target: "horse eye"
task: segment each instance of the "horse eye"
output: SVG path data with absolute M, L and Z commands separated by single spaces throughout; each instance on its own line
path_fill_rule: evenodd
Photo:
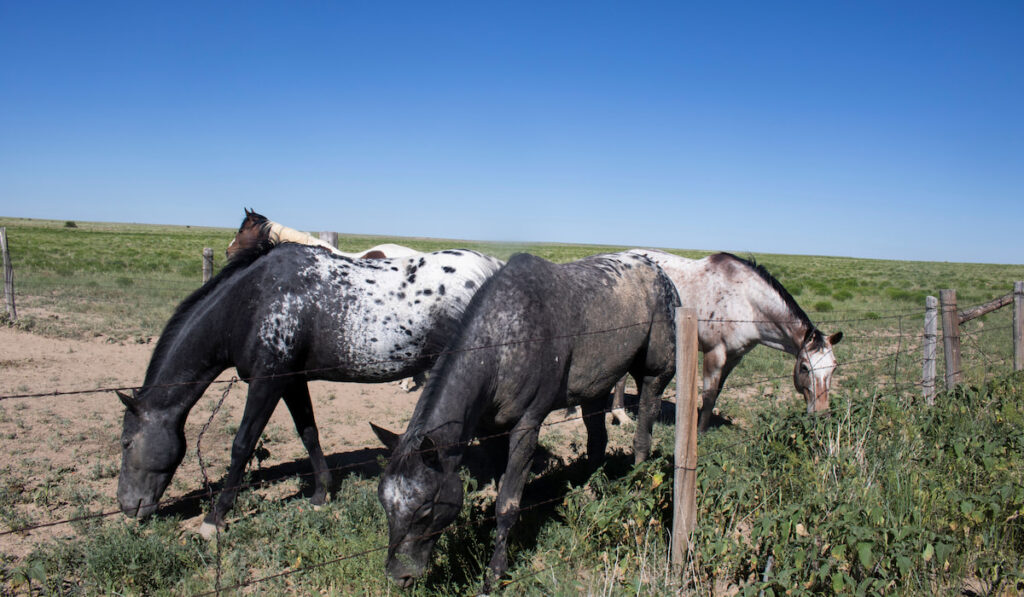
M 800 365 L 800 369 L 801 373 L 810 373 L 810 368 L 808 364 L 806 363 L 801 363 Z

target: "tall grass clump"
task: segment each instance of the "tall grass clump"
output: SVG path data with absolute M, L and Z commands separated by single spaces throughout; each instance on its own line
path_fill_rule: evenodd
M 970 581 L 992 590 L 1024 590 L 1021 562 L 1024 555 L 1024 479 L 1019 462 L 1024 440 L 1024 377 L 1018 375 L 981 389 L 966 389 L 940 397 L 939 405 L 930 407 L 871 392 L 855 392 L 826 420 L 811 419 L 799 409 L 763 412 L 742 440 L 734 431 L 707 436 L 699 470 L 699 571 L 709 582 L 741 586 L 746 594 L 766 589 L 772 594 L 809 594 L 823 592 L 851 592 L 859 594 L 921 594 L 956 591 Z M 768 583 L 760 582 L 770 557 L 774 565 Z

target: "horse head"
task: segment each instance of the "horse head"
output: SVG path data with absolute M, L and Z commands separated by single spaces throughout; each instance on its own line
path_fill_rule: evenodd
M 229 261 L 242 251 L 259 245 L 268 242 L 268 219 L 252 210 L 246 208 L 244 218 L 234 238 L 229 245 L 226 251 L 226 256 Z
M 378 497 L 384 508 L 389 522 L 389 545 L 386 570 L 395 582 L 403 587 L 408 587 L 423 574 L 433 548 L 443 530 L 456 519 L 463 503 L 463 488 L 461 479 L 456 472 L 443 465 L 439 448 L 429 436 L 407 442 L 403 441 L 395 434 L 390 435 L 399 444 L 383 439 L 395 452 L 382 476 L 378 489 Z
M 794 370 L 794 383 L 798 391 L 806 398 L 808 414 L 826 414 L 829 409 L 829 392 L 833 373 L 837 366 L 837 361 L 833 352 L 833 347 L 840 342 L 843 336 L 841 331 L 826 337 L 821 331 L 811 328 L 806 334 L 797 358 Z
M 122 447 L 122 462 L 118 485 L 118 501 L 123 512 L 130 517 L 144 518 L 154 512 L 175 471 L 185 455 L 185 442 L 183 425 L 167 420 L 167 416 L 146 410 L 134 390 L 131 396 L 116 392 L 126 407 L 121 441 Z

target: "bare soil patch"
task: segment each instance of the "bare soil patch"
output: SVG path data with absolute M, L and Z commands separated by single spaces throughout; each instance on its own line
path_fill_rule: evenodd
M 94 513 L 117 512 L 116 488 L 120 462 L 120 440 L 123 406 L 112 391 L 65 394 L 72 392 L 140 385 L 155 343 L 116 343 L 102 337 L 89 341 L 47 338 L 9 328 L 0 328 L 0 396 L 49 393 L 58 395 L 0 400 L 0 487 L 11 500 L 3 509 L 0 531 L 70 518 L 84 509 Z M 403 430 L 419 393 L 403 391 L 396 383 L 362 384 L 315 382 L 310 385 L 324 451 L 339 478 L 349 471 L 374 471 L 381 449 L 367 422 L 371 421 L 392 429 Z M 209 478 L 215 483 L 221 480 L 229 463 L 231 442 L 242 415 L 247 384 L 227 382 L 236 374 L 232 368 L 220 376 L 191 411 L 186 428 L 189 450 L 164 498 L 179 497 L 203 491 L 203 479 L 196 452 L 196 441 L 204 424 L 211 422 L 201 444 Z M 308 459 L 285 407 L 280 404 L 263 434 L 260 466 L 264 479 L 274 480 L 309 471 Z M 42 541 L 74 534 L 72 525 L 65 524 L 0 536 L 0 552 L 21 559 Z M 200 505 L 179 509 L 186 527 L 198 526 L 203 513 Z M 224 404 L 210 421 L 213 408 L 230 386 Z
M 140 386 L 155 343 L 117 342 L 103 336 L 91 340 L 57 339 L 0 327 L 0 395 L 49 394 L 44 396 L 0 399 L 0 498 L 0 532 L 92 513 L 121 517 L 116 499 L 123 406 L 111 389 Z M 379 384 L 312 382 L 310 387 L 323 448 L 337 481 L 349 474 L 378 475 L 378 462 L 385 454 L 367 422 L 403 432 L 420 392 L 405 392 L 396 382 Z M 228 469 L 231 444 L 243 411 L 247 386 L 242 382 L 230 382 L 236 371 L 228 369 L 212 384 L 191 412 L 185 429 L 188 446 L 186 457 L 163 498 L 198 497 L 161 509 L 161 513 L 181 516 L 184 529 L 197 529 L 208 503 L 196 446 L 203 425 L 210 424 L 200 444 L 208 478 L 217 486 Z M 306 454 L 283 403 L 277 408 L 261 439 L 259 458 L 250 463 L 265 483 L 258 491 L 276 498 L 296 497 L 303 491 L 301 480 L 311 471 Z M 558 411 L 550 416 L 540 438 L 549 458 L 570 462 L 582 453 L 586 441 L 578 411 Z M 42 543 L 76 534 L 76 524 L 60 524 L 0 536 L 0 552 L 19 561 Z M 631 446 L 631 426 L 609 426 L 611 448 Z M 228 517 L 245 516 L 238 507 Z M 222 407 L 214 411 L 227 390 Z

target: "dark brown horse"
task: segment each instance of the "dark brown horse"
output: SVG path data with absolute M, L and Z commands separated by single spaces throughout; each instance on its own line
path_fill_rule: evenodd
M 252 210 L 245 209 L 245 216 L 234 238 L 227 248 L 226 254 L 229 261 L 242 251 L 256 247 L 267 249 L 282 242 L 286 242 L 323 247 L 335 254 L 355 259 L 379 259 L 416 256 L 422 254 L 416 250 L 396 244 L 388 243 L 375 246 L 365 251 L 354 253 L 348 253 L 340 251 L 328 243 L 310 235 L 274 222 Z

